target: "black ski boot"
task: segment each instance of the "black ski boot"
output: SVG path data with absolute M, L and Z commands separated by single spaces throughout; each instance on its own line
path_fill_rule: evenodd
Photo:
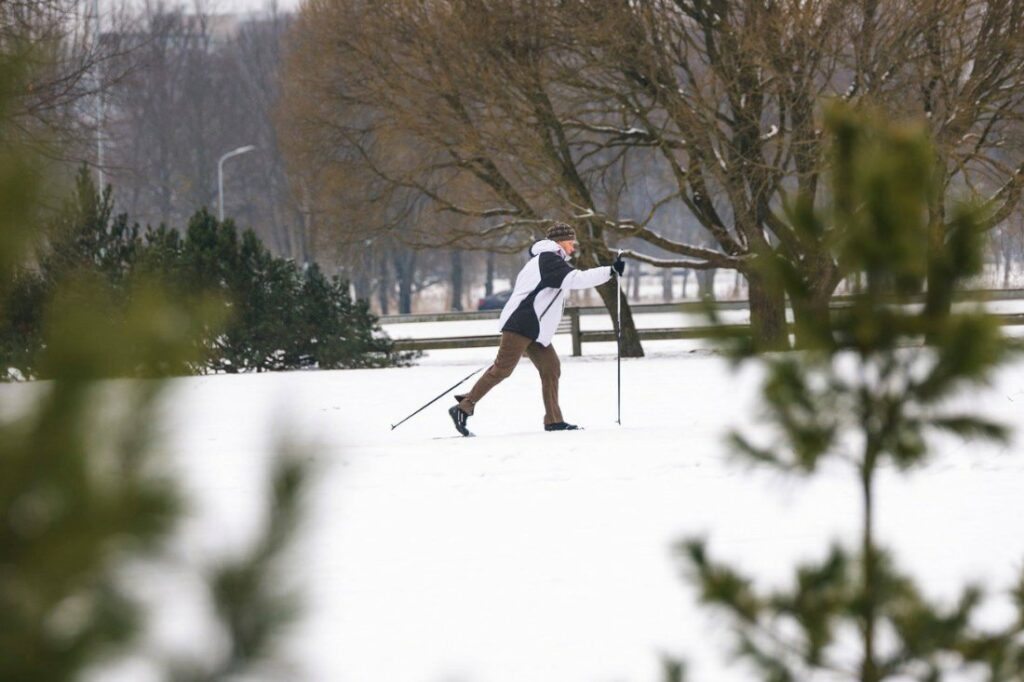
M 462 410 L 458 405 L 454 405 L 448 411 L 448 412 L 457 431 L 464 437 L 473 436 L 466 426 L 468 419 L 471 415 Z
M 545 431 L 555 431 L 578 430 L 582 430 L 579 426 L 572 424 L 564 422 L 559 422 L 555 423 L 547 424 L 544 427 Z

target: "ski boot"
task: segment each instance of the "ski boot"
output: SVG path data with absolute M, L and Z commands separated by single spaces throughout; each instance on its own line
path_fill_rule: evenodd
M 579 426 L 563 422 L 555 422 L 557 423 L 545 424 L 544 429 L 546 431 L 555 431 L 578 430 L 582 430 Z

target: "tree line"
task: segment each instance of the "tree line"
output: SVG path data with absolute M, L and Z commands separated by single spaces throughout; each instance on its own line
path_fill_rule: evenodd
M 220 222 L 205 209 L 198 210 L 180 231 L 165 226 L 142 228 L 124 213 L 115 215 L 112 188 L 98 192 L 87 169 L 81 169 L 72 198 L 45 229 L 47 240 L 34 261 L 20 264 L 13 270 L 10 296 L 0 314 L 0 350 L 5 378 L 49 378 L 43 359 L 51 309 L 58 293 L 73 290 L 75 281 L 89 280 L 125 309 L 154 286 L 207 315 L 211 321 L 195 331 L 196 357 L 186 362 L 156 361 L 136 367 L 134 372 L 145 375 L 284 370 L 289 369 L 375 367 L 407 363 L 412 355 L 396 352 L 364 302 L 352 299 L 348 281 L 326 276 L 315 263 L 305 266 L 272 254 L 251 230 L 239 231 L 232 220 Z
M 480 248 L 526 243 L 549 219 L 570 220 L 583 236 L 582 265 L 607 261 L 612 248 L 626 245 L 635 259 L 662 266 L 736 270 L 747 280 L 754 334 L 762 348 L 786 347 L 785 300 L 801 301 L 795 316 L 827 319 L 829 299 L 842 279 L 857 274 L 837 258 L 838 227 L 825 223 L 817 234 L 800 231 L 784 210 L 791 205 L 817 206 L 827 198 L 822 175 L 830 166 L 821 125 L 823 103 L 831 99 L 925 122 L 944 173 L 928 208 L 932 250 L 948 238 L 950 203 L 957 194 L 973 194 L 985 200 L 985 227 L 992 229 L 1017 209 L 1022 165 L 1020 125 L 1024 72 L 1023 3 L 970 0 L 881 3 L 859 1 L 591 0 L 506 2 L 390 0 L 372 3 L 310 0 L 295 20 L 284 75 L 284 140 L 323 211 L 363 211 L 364 221 L 344 223 L 346 230 L 378 231 L 385 225 L 412 243 Z M 788 280 L 764 279 L 759 261 L 782 255 L 794 266 Z M 626 354 L 641 353 L 626 305 L 623 309 Z M 608 310 L 615 310 L 614 287 L 601 290 Z
M 252 143 L 258 151 L 230 161 L 224 178 L 227 213 L 252 228 L 275 253 L 340 272 L 382 312 L 409 312 L 415 295 L 444 282 L 455 310 L 467 304 L 466 281 L 513 275 L 527 244 L 552 217 L 575 223 L 584 239 L 580 265 L 606 261 L 616 247 L 651 265 L 696 271 L 704 282 L 719 268 L 739 272 L 750 294 L 754 332 L 764 348 L 787 344 L 783 310 L 800 288 L 816 292 L 795 315 L 826 317 L 828 300 L 842 279 L 859 277 L 835 258 L 836 229 L 809 236 L 795 231 L 784 210 L 788 203 L 820 204 L 826 197 L 821 175 L 831 164 L 822 144 L 821 107 L 829 98 L 926 122 L 946 177 L 930 208 L 935 248 L 947 228 L 943 219 L 954 196 L 971 194 L 986 199 L 991 258 L 1002 266 L 1005 282 L 1019 260 L 1021 2 L 911 0 L 881 7 L 871 2 L 578 1 L 464 2 L 315 0 L 292 15 L 271 12 L 247 18 L 214 14 L 201 3 L 190 9 L 153 2 L 107 21 L 95 49 L 81 36 L 19 102 L 21 121 L 45 111 L 49 127 L 67 127 L 77 158 L 88 157 L 97 124 L 105 147 L 104 170 L 117 182 L 119 204 L 144 223 L 184 224 L 198 206 L 215 205 L 219 154 Z M 755 262 L 770 252 L 786 255 L 798 273 L 791 282 L 760 281 Z M 624 311 L 625 353 L 641 353 L 627 305 Z M 105 98 L 103 121 L 90 121 L 91 98 L 99 90 Z M 611 309 L 615 293 L 607 286 L 600 294 Z M 66 14 L 79 2 L 52 3 Z
M 143 223 L 184 224 L 198 206 L 215 206 L 219 200 L 217 170 L 220 155 L 244 145 L 255 145 L 255 151 L 228 162 L 224 168 L 224 203 L 226 214 L 249 227 L 277 254 L 304 263 L 316 262 L 351 281 L 355 297 L 372 301 L 380 313 L 411 312 L 413 296 L 440 283 L 451 292 L 445 304 L 457 310 L 468 304 L 470 276 L 485 282 L 486 295 L 492 293 L 497 257 L 467 255 L 456 249 L 429 253 L 392 236 L 384 229 L 354 243 L 338 237 L 346 232 L 338 222 L 359 219 L 357 212 L 343 216 L 324 213 L 308 200 L 312 188 L 300 173 L 293 172 L 282 149 L 279 115 L 281 67 L 293 16 L 273 10 L 248 16 L 217 14 L 204 1 L 188 7 L 149 2 L 103 31 L 102 46 L 113 55 L 101 66 L 109 82 L 104 91 L 104 119 L 100 130 L 104 151 L 103 173 L 118 187 L 117 206 Z

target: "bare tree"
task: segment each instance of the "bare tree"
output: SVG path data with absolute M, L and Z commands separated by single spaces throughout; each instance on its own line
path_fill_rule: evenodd
M 279 252 L 302 262 L 312 262 L 316 249 L 310 212 L 304 209 L 304 192 L 301 185 L 293 187 L 289 181 L 275 119 L 281 92 L 280 81 L 283 56 L 283 40 L 291 22 L 291 17 L 280 13 L 274 8 L 267 16 L 245 22 L 228 42 L 226 49 L 239 83 L 239 108 L 244 114 L 237 119 L 245 124 L 245 137 L 260 149 L 260 160 L 249 175 L 243 177 L 243 209 L 239 213 L 248 223 L 259 227 Z
M 112 90 L 108 117 L 111 131 L 110 156 L 118 200 L 135 219 L 181 227 L 192 213 L 217 201 L 217 163 L 221 153 L 252 143 L 259 151 L 233 161 L 225 173 L 225 209 L 241 224 L 252 229 L 277 252 L 305 263 L 313 259 L 312 226 L 309 213 L 303 211 L 302 185 L 287 178 L 273 119 L 279 93 L 280 43 L 289 19 L 279 13 L 247 18 L 209 13 L 201 2 L 190 9 L 154 2 L 143 5 L 135 29 L 109 38 L 122 44 L 124 67 L 128 74 Z
M 913 113 L 922 113 L 929 125 L 941 174 L 939 188 L 930 205 L 930 249 L 939 254 L 951 230 L 947 214 L 951 195 L 964 192 L 985 197 L 987 212 L 981 227 L 991 229 L 1007 219 L 1019 204 L 1024 163 L 1019 143 L 1024 106 L 1024 2 L 1017 0 L 953 0 L 945 2 L 919 2 L 910 3 L 907 19 L 914 37 L 915 57 L 906 65 L 891 64 L 887 71 L 895 74 L 888 101 L 909 104 Z M 950 280 L 940 260 L 933 259 L 926 309 L 934 314 L 940 312 Z
M 941 208 L 953 183 L 972 185 L 970 178 L 985 168 L 992 170 L 998 141 L 1017 123 L 1020 93 L 1020 2 L 885 2 L 884 10 L 875 2 L 751 2 L 642 0 L 638 2 L 578 2 L 573 10 L 582 62 L 592 67 L 577 70 L 580 89 L 606 96 L 599 120 L 585 119 L 578 123 L 610 143 L 648 145 L 658 150 L 677 182 L 676 190 L 651 207 L 657 210 L 681 201 L 712 238 L 718 253 L 698 253 L 688 244 L 666 239 L 646 221 L 613 226 L 684 257 L 739 270 L 748 280 L 754 332 L 764 346 L 785 345 L 784 294 L 787 287 L 800 289 L 796 316 L 828 316 L 828 301 L 844 273 L 833 257 L 831 243 L 838 237 L 826 225 L 818 235 L 795 231 L 787 211 L 821 202 L 820 177 L 827 163 L 821 139 L 821 102 L 835 96 L 880 107 L 894 115 L 930 114 L 936 108 L 935 68 L 925 68 L 929 40 L 941 56 L 943 73 L 964 74 L 961 86 L 944 90 L 946 110 L 959 112 L 954 120 L 932 116 L 935 138 L 960 140 L 966 132 L 978 145 L 942 145 L 950 171 L 936 195 L 936 235 L 945 234 Z M 997 180 L 990 225 L 1000 221 L 1017 200 L 1018 180 L 1014 167 L 1004 164 L 988 176 Z M 783 256 L 790 272 L 766 281 L 757 260 L 768 254 Z M 614 126 L 601 119 L 615 111 L 619 122 Z
M 846 272 L 833 255 L 837 233 L 829 224 L 810 234 L 795 228 L 793 215 L 824 200 L 820 179 L 829 162 L 821 134 L 822 102 L 839 97 L 902 116 L 929 116 L 944 173 L 932 207 L 934 240 L 944 239 L 946 198 L 960 188 L 988 196 L 990 227 L 1005 219 L 1019 199 L 1019 158 L 1001 145 L 1019 127 L 1023 61 L 1022 0 L 911 0 L 882 3 L 862 0 L 519 0 L 515 2 L 398 0 L 311 0 L 298 20 L 287 78 L 295 108 L 288 122 L 350 169 L 361 164 L 378 182 L 424 195 L 441 211 L 475 219 L 467 227 L 424 234 L 424 243 L 455 244 L 498 236 L 523 241 L 550 216 L 572 218 L 585 234 L 583 263 L 605 259 L 616 238 L 633 238 L 632 256 L 654 265 L 703 271 L 735 269 L 747 279 L 755 340 L 763 348 L 786 347 L 785 294 L 794 294 L 796 317 L 827 317 L 829 299 Z M 639 191 L 640 178 L 658 178 L 653 190 Z M 615 293 L 605 288 L 601 297 L 612 310 Z M 787 266 L 769 275 L 763 260 Z M 932 290 L 947 279 L 936 271 Z M 628 350 L 640 349 L 634 334 Z
M 343 164 L 350 175 L 359 164 L 381 184 L 425 197 L 439 210 L 463 220 L 446 220 L 441 230 L 419 228 L 415 236 L 420 245 L 521 248 L 552 218 L 574 219 L 582 229 L 581 265 L 592 266 L 611 259 L 601 222 L 580 217 L 581 207 L 594 207 L 594 190 L 584 178 L 548 87 L 544 49 L 529 36 L 545 37 L 546 16 L 540 13 L 515 14 L 516 4 L 506 6 L 512 14 L 473 3 L 431 3 L 398 1 L 371 4 L 315 2 L 308 5 L 299 19 L 287 79 L 292 110 L 288 119 L 306 143 L 335 156 L 326 163 Z M 623 307 L 625 355 L 638 355 L 642 352 L 627 304 Z M 607 308 L 615 310 L 614 284 L 600 289 Z M 510 29 L 524 24 L 523 42 L 508 43 Z
M 123 46 L 125 67 L 130 73 L 112 92 L 109 115 L 112 142 L 110 157 L 115 168 L 113 176 L 119 190 L 117 198 L 133 217 L 145 222 L 153 221 L 173 226 L 183 224 L 195 209 L 213 204 L 216 188 L 214 175 L 219 135 L 214 127 L 217 122 L 214 93 L 210 92 L 213 67 L 211 55 L 213 44 L 211 17 L 200 10 L 198 14 L 190 14 L 180 7 L 170 8 L 158 2 L 147 2 L 142 8 L 137 29 L 115 37 Z
M 96 138 L 98 121 L 97 97 L 124 73 L 114 65 L 120 55 L 117 44 L 106 40 L 109 33 L 123 30 L 128 21 L 122 13 L 111 7 L 104 12 L 102 30 L 92 3 L 81 0 L 4 0 L 0 5 L 0 51 L 5 59 L 23 66 L 18 72 L 20 80 L 11 80 L 6 84 L 11 90 L 8 104 L 2 113 L 8 133 L 34 145 L 40 153 L 59 162 L 71 161 L 97 163 Z

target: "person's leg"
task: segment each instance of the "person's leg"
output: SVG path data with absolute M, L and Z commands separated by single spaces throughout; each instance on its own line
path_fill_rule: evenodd
M 506 378 L 511 375 L 527 347 L 531 342 L 530 338 L 511 332 L 503 332 L 497 355 L 494 362 L 477 381 L 471 390 L 467 394 L 454 396 L 459 402 L 459 406 L 467 415 L 473 415 L 476 403 L 481 399 L 495 386 Z
M 556 352 L 551 344 L 547 347 L 535 342 L 529 345 L 526 352 L 537 369 L 540 375 L 542 387 L 542 395 L 545 408 L 544 425 L 564 422 L 558 400 L 558 387 L 560 375 L 560 362 Z

